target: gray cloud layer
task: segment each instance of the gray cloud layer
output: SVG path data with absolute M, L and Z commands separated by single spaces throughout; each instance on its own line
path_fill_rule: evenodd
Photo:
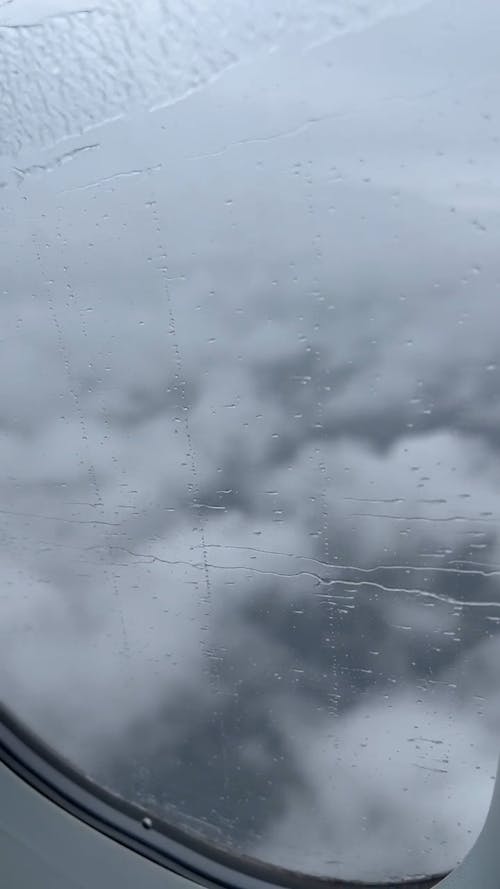
M 95 15 L 130 35 L 130 52 L 109 42 L 111 90 L 100 67 L 107 53 L 79 50 L 79 62 L 93 79 L 81 105 L 71 68 L 64 115 L 56 114 L 64 83 L 48 64 L 44 70 L 61 92 L 56 102 L 42 78 L 45 111 L 9 81 L 4 158 L 0 380 L 2 697 L 64 754 L 110 786 L 229 846 L 277 864 L 345 878 L 378 879 L 448 869 L 463 856 L 479 832 L 491 795 L 498 734 L 498 434 L 498 184 L 497 45 L 500 10 L 485 0 L 472 11 L 441 0 L 405 15 L 379 18 L 379 7 L 353 14 L 351 4 L 289 4 L 288 24 L 271 14 L 279 4 L 257 5 L 251 30 L 246 3 L 233 8 L 228 35 L 209 40 L 222 6 L 152 8 L 134 31 L 135 12 L 110 5 L 102 11 L 46 19 L 31 30 L 17 19 L 0 36 L 21 57 L 6 55 L 10 79 L 16 64 L 26 78 L 63 35 L 73 50 L 82 28 L 107 47 Z M 174 22 L 187 39 L 171 43 L 197 60 L 193 71 L 180 60 L 168 82 L 157 55 Z M 152 101 L 166 105 L 203 81 L 208 84 L 178 103 L 146 112 Z M 405 12 L 409 5 L 385 4 L 383 13 Z M 145 45 L 152 51 L 134 68 L 135 54 Z M 324 42 L 320 39 L 352 26 L 352 33 Z

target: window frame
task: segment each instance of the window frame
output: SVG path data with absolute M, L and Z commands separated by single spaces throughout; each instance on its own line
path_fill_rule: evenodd
M 261 862 L 256 859 L 225 850 L 165 821 L 138 805 L 128 801 L 102 787 L 58 754 L 0 703 L 0 761 L 46 798 L 84 823 L 139 855 L 201 886 L 220 889 L 327 889 L 430 889 L 446 877 L 448 873 L 434 874 L 418 880 L 403 880 L 398 882 L 368 883 L 361 881 L 346 881 L 328 877 L 313 876 Z

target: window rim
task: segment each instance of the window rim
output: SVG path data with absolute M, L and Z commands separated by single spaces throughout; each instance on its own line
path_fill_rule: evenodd
M 328 876 L 315 876 L 259 861 L 251 857 L 227 850 L 170 823 L 165 819 L 99 785 L 56 751 L 0 702 L 0 761 L 45 797 L 84 823 L 145 858 L 199 885 L 221 889 L 334 889 L 431 889 L 447 876 L 449 872 L 433 874 L 417 879 L 383 882 L 347 881 Z

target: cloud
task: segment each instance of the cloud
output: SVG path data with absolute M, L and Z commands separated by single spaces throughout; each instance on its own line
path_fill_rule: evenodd
M 435 873 L 449 868 L 463 857 L 464 848 L 469 848 L 481 829 L 491 798 L 496 769 L 497 751 L 493 736 L 488 736 L 477 723 L 469 721 L 466 714 L 450 710 L 449 701 L 439 701 L 439 693 L 415 702 L 415 697 L 396 692 L 381 699 L 368 699 L 339 723 L 318 720 L 313 726 L 302 725 L 298 733 L 295 721 L 288 725 L 288 736 L 296 746 L 308 779 L 309 795 L 291 792 L 287 814 L 256 851 L 263 858 L 275 857 L 280 849 L 279 865 L 321 875 L 334 867 L 339 878 L 378 881 Z M 292 838 L 301 835 L 300 847 Z M 467 819 L 456 816 L 466 810 Z M 391 851 L 391 861 L 388 867 L 388 847 Z
M 126 69 L 108 73 L 121 88 L 93 105 L 98 78 L 68 121 L 27 103 L 9 136 L 24 152 L 2 193 L 5 212 L 3 296 L 0 309 L 1 541 L 3 698 L 52 743 L 101 780 L 180 819 L 199 818 L 239 849 L 256 850 L 267 860 L 304 869 L 321 860 L 323 874 L 381 877 L 453 866 L 477 833 L 487 806 L 499 702 L 492 681 L 498 658 L 498 344 L 494 319 L 498 284 L 497 218 L 488 183 L 496 174 L 493 96 L 499 84 L 493 47 L 498 16 L 454 14 L 445 1 L 363 30 L 379 13 L 370 8 L 363 21 L 349 17 L 349 6 L 290 4 L 291 29 L 300 36 L 301 55 L 282 45 L 284 23 L 267 4 L 251 35 L 235 20 L 233 56 L 218 42 L 188 71 L 179 69 L 159 92 L 174 99 L 260 46 L 281 48 L 237 67 L 185 101 L 153 112 L 137 111 L 57 150 L 37 147 L 157 96 L 156 42 L 129 94 Z M 78 15 L 5 37 L 33 47 L 33 65 L 45 35 L 92 33 L 96 23 Z M 484 35 L 482 54 L 461 51 L 472 26 Z M 179 53 L 197 41 L 198 23 L 188 17 Z M 311 50 L 311 43 L 340 29 L 351 33 Z M 423 780 L 442 744 L 448 760 Z M 215 29 L 221 7 L 206 3 L 204 13 Z M 442 742 L 427 749 L 406 738 L 423 735 Z M 127 763 L 140 760 L 140 794 Z M 100 14 L 121 32 L 110 6 Z M 470 813 L 456 826 L 458 805 Z M 54 90 L 62 79 L 47 68 Z

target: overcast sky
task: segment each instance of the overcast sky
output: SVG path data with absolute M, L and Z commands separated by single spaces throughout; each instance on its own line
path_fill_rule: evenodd
M 15 1 L 0 6 L 1 148 L 0 456 L 1 698 L 73 762 L 113 788 L 223 843 L 268 862 L 333 876 L 369 880 L 438 872 L 453 867 L 471 847 L 489 808 L 498 753 L 500 641 L 499 524 L 500 360 L 497 325 L 500 276 L 498 61 L 500 9 L 494 0 L 459 2 L 193 2 L 103 3 L 96 8 Z

